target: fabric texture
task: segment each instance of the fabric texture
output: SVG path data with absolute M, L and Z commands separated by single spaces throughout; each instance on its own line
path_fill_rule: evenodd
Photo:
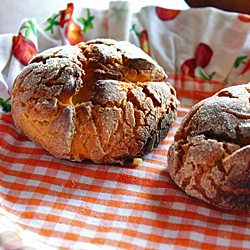
M 212 8 L 180 10 L 171 10 L 153 6 L 144 7 L 138 13 L 132 13 L 128 2 L 111 2 L 108 10 L 76 8 L 72 3 L 55 13 L 39 24 L 33 19 L 23 20 L 18 34 L 6 34 L 0 36 L 0 103 L 2 107 L 0 124 L 0 246 L 4 249 L 75 249 L 137 249 L 250 249 L 250 226 L 249 211 L 227 211 L 213 207 L 185 195 L 171 180 L 167 167 L 167 151 L 173 140 L 175 132 L 184 116 L 194 104 L 227 86 L 250 82 L 250 16 L 225 12 Z M 16 129 L 10 111 L 12 85 L 16 76 L 35 54 L 51 47 L 88 41 L 95 38 L 113 38 L 119 40 L 127 40 L 140 47 L 160 64 L 169 76 L 168 80 L 175 88 L 181 104 L 178 110 L 178 116 L 168 136 L 153 152 L 145 156 L 139 166 L 98 165 L 86 162 L 77 163 L 55 158 Z

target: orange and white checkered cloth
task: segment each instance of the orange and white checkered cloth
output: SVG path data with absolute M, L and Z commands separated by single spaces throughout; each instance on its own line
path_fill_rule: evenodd
M 72 5 L 55 13 L 41 24 L 36 24 L 34 20 L 25 20 L 20 29 L 19 41 L 34 52 L 33 42 L 37 52 L 53 46 L 71 43 L 73 38 L 68 36 L 66 24 L 73 21 L 81 28 L 83 18 L 93 24 L 83 31 L 85 40 L 97 37 L 109 37 L 110 27 L 119 27 L 117 20 L 122 20 L 124 32 L 120 32 L 118 37 L 114 37 L 117 33 L 112 29 L 112 38 L 126 39 L 141 47 L 161 64 L 166 70 L 169 76 L 169 81 L 175 88 L 181 104 L 178 110 L 178 116 L 168 136 L 153 152 L 145 156 L 139 166 L 99 165 L 87 162 L 78 163 L 56 158 L 30 140 L 15 128 L 10 111 L 0 117 L 0 249 L 57 249 L 116 250 L 133 249 L 137 250 L 222 249 L 250 249 L 250 211 L 230 211 L 219 209 L 187 196 L 171 179 L 167 167 L 167 151 L 174 139 L 174 135 L 183 117 L 195 103 L 212 95 L 225 86 L 244 83 L 250 80 L 248 60 L 250 56 L 250 42 L 248 45 L 250 26 L 249 17 L 235 13 L 227 13 L 210 8 L 180 11 L 164 9 L 152 6 L 143 8 L 140 12 L 131 14 L 127 8 L 127 3 L 120 2 L 112 5 L 110 10 L 94 10 L 76 9 L 72 15 Z M 24 57 L 20 54 L 13 52 L 13 35 L 0 36 L 0 71 L 0 97 L 5 101 L 10 93 L 13 80 L 23 67 Z M 126 23 L 122 18 L 114 19 L 125 14 Z M 61 18 L 66 12 L 68 19 Z M 27 28 L 30 32 L 24 33 Z
M 32 232 L 34 237 L 40 242 L 52 247 L 63 249 L 163 249 L 247 249 L 250 245 L 250 212 L 230 212 L 215 208 L 187 196 L 171 180 L 167 167 L 167 150 L 173 139 L 174 134 L 182 118 L 190 110 L 186 107 L 180 107 L 177 119 L 167 137 L 158 148 L 146 156 L 138 167 L 99 165 L 87 163 L 75 163 L 55 158 L 34 143 L 18 132 L 13 124 L 11 114 L 4 115 L 0 121 L 0 156 L 1 160 L 0 173 L 0 199 L 1 205 L 0 212 L 27 232 Z M 37 243 L 33 243 L 33 247 L 37 248 Z

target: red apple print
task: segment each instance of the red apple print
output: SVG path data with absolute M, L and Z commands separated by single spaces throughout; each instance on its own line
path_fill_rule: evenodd
M 156 7 L 156 13 L 160 20 L 161 19 L 163 21 L 169 21 L 174 19 L 180 12 L 180 10 L 168 9 L 160 7 Z
M 65 31 L 65 35 L 67 39 L 71 45 L 75 45 L 76 44 L 84 41 L 84 37 L 82 33 L 81 32 L 81 27 L 74 22 L 72 18 L 71 20 L 68 21 Z
M 150 51 L 148 38 L 147 31 L 145 30 L 140 31 L 142 32 L 137 32 L 135 29 L 135 24 L 133 24 L 131 29 L 130 30 L 130 31 L 134 31 L 137 36 L 140 40 L 141 49 L 146 53 L 149 55 L 150 55 Z
M 60 26 L 63 27 L 65 23 L 66 23 L 70 20 L 72 19 L 72 15 L 73 13 L 74 7 L 73 3 L 68 3 L 67 6 L 68 7 L 64 10 L 60 11 L 61 15 L 60 22 Z
M 238 19 L 241 21 L 246 22 L 250 22 L 250 15 L 239 13 L 238 14 Z
M 200 66 L 201 68 L 205 68 L 209 63 L 213 54 L 213 52 L 211 48 L 206 44 L 204 43 L 200 43 L 198 46 L 197 51 L 196 49 L 196 54 L 195 58 L 196 66 Z
M 250 70 L 250 58 L 249 58 L 245 65 L 245 66 L 241 74 L 243 74 Z
M 31 40 L 27 39 L 20 33 L 19 32 L 18 36 L 13 36 L 12 42 L 13 44 L 13 54 L 22 65 L 26 66 L 31 59 L 38 53 L 34 44 Z
M 193 58 L 191 59 L 189 59 L 184 62 L 181 66 L 181 70 L 183 75 L 188 75 L 194 77 L 195 73 L 194 73 L 196 66 L 195 59 Z
M 91 10 L 87 9 L 87 19 L 81 17 L 77 19 L 78 22 L 83 24 L 83 29 L 74 21 L 72 17 L 73 15 L 74 7 L 73 3 L 69 3 L 66 9 L 61 11 L 56 15 L 52 18 L 46 19 L 49 24 L 45 29 L 45 31 L 50 31 L 52 35 L 53 33 L 53 27 L 59 25 L 62 29 L 65 25 L 65 36 L 71 45 L 75 45 L 76 44 L 84 41 L 84 33 L 85 33 L 87 29 L 93 29 L 93 26 L 92 21 L 95 17 L 90 15 L 90 11 Z M 59 18 L 60 16 L 60 20 L 58 22 L 57 18 Z
M 200 43 L 197 48 L 195 55 L 195 58 L 192 58 L 185 61 L 184 62 L 181 66 L 181 70 L 183 75 L 188 75 L 194 77 L 195 75 L 195 69 L 197 68 L 200 74 L 202 79 L 211 80 L 215 74 L 215 72 L 207 76 L 203 70 L 209 63 L 213 54 L 213 50 L 206 44 L 204 43 Z
M 66 25 L 65 32 L 65 36 L 71 45 L 74 45 L 80 42 L 83 42 L 84 40 L 83 34 L 81 32 L 81 27 L 77 24 L 74 21 L 72 17 L 74 9 L 74 7 L 73 3 L 69 3 L 67 6 L 66 10 L 64 10 L 60 11 L 61 15 L 60 22 L 59 22 L 61 27 L 64 27 L 65 23 Z
M 63 28 L 66 23 L 65 35 L 70 44 L 73 45 L 84 41 L 84 35 L 83 35 L 86 31 L 88 29 L 93 29 L 93 26 L 92 21 L 95 17 L 90 15 L 90 11 L 91 10 L 87 9 L 87 19 L 81 17 L 76 20 L 83 24 L 84 28 L 83 29 L 74 21 L 72 17 L 74 9 L 74 5 L 70 2 L 67 6 L 66 10 L 60 11 L 61 15 L 60 22 L 59 21 L 61 28 L 62 26 Z M 46 30 L 51 29 L 50 26 Z
M 148 40 L 147 32 L 146 30 L 142 30 L 141 33 L 142 36 L 140 38 L 141 47 L 143 51 L 149 55 L 150 55 L 149 45 Z

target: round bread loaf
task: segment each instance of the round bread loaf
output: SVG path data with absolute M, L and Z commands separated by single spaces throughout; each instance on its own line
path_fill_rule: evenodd
M 210 98 L 204 100 L 194 106 L 184 118 L 176 133 L 174 141 L 169 150 L 168 155 L 168 166 L 170 174 L 174 181 L 189 195 L 195 197 L 220 208 L 229 209 L 239 209 L 241 210 L 250 208 L 250 109 L 250 84 L 225 88 Z
M 130 43 L 122 41 L 120 42 L 109 39 L 97 39 L 85 43 L 81 43 L 75 46 L 61 46 L 44 51 L 33 58 L 17 77 L 13 85 L 12 112 L 15 124 L 21 131 L 56 157 L 78 161 L 88 159 L 96 163 L 123 164 L 128 160 L 141 157 L 154 149 L 166 136 L 176 116 L 178 101 L 173 87 L 165 81 L 167 76 L 162 68 L 150 57 L 140 49 Z

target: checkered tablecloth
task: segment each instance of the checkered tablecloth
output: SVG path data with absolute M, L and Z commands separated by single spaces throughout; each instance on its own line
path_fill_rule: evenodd
M 127 2 L 111 3 L 110 10 L 78 9 L 70 5 L 54 14 L 39 25 L 33 20 L 24 20 L 20 27 L 20 33 L 0 36 L 0 97 L 5 101 L 10 97 L 13 80 L 24 66 L 25 58 L 15 42 L 18 38 L 19 44 L 25 44 L 25 48 L 32 52 L 39 52 L 49 47 L 75 43 L 67 29 L 67 24 L 73 22 L 83 30 L 79 39 L 87 40 L 98 37 L 108 37 L 128 40 L 142 48 L 161 64 L 169 75 L 169 81 L 175 88 L 181 104 L 178 110 L 178 116 L 168 136 L 153 152 L 145 156 L 139 166 L 97 165 L 89 162 L 77 163 L 55 158 L 16 129 L 10 112 L 2 112 L 0 125 L 0 249 L 85 249 L 92 250 L 133 249 L 137 250 L 152 249 L 160 250 L 179 249 L 250 249 L 250 211 L 228 211 L 212 207 L 202 202 L 189 197 L 173 183 L 168 172 L 167 163 L 167 151 L 173 140 L 175 132 L 184 116 L 193 104 L 213 94 L 225 86 L 244 83 L 250 81 L 250 74 L 248 60 L 250 53 L 249 33 L 250 29 L 250 17 L 234 13 L 227 13 L 210 8 L 179 11 L 163 9 L 155 6 L 146 7 L 137 13 L 131 13 Z M 123 20 L 120 27 L 117 20 Z

